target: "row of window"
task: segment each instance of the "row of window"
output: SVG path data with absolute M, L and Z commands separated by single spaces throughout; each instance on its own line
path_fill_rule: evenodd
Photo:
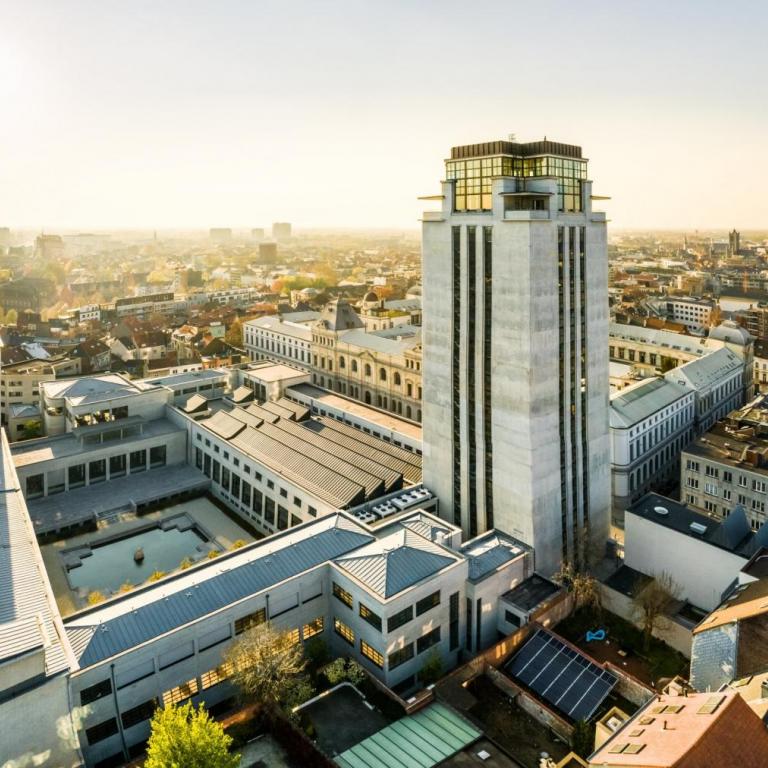
M 133 474 L 165 466 L 166 462 L 166 445 L 158 445 L 133 451 L 127 454 L 119 454 L 64 468 L 53 469 L 45 473 L 30 475 L 26 480 L 26 499 L 32 499 L 59 493 L 88 485 L 92 485 L 124 476 L 129 472 Z

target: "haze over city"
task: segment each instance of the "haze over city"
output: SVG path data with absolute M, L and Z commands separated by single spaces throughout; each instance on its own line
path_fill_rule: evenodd
M 764 50 L 768 5 L 743 2 L 534 2 L 147 0 L 0 0 L 0 768 L 747 768 L 768 767 L 768 232 L 762 180 L 768 175 Z
M 0 206 L 4 222 L 19 227 L 75 228 L 248 226 L 285 217 L 304 227 L 416 227 L 421 210 L 416 196 L 430 193 L 448 148 L 456 143 L 516 135 L 523 142 L 549 137 L 582 145 L 599 193 L 613 196 L 609 208 L 613 227 L 765 227 L 762 193 L 768 162 L 763 146 L 766 109 L 762 37 L 768 18 L 766 4 L 747 2 L 542 3 L 360 2 L 130 2 L 5 2 L 0 3 L 0 95 L 3 104 Z

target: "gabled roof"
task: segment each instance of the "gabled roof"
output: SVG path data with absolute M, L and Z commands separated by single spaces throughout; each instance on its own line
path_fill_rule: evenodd
M 383 538 L 357 551 L 348 557 L 342 557 L 336 561 L 336 565 L 350 574 L 382 598 L 389 598 L 460 560 L 455 556 L 449 555 L 446 550 L 428 541 L 418 534 L 406 529 L 402 529 L 389 536 Z

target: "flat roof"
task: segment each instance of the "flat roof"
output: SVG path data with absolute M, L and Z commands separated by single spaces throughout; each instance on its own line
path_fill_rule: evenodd
M 503 600 L 527 612 L 531 611 L 562 590 L 560 586 L 538 574 L 534 573 L 518 585 L 501 596 Z
M 422 439 L 422 427 L 417 423 L 402 419 L 381 410 L 373 408 L 359 402 L 320 388 L 308 383 L 304 383 L 286 387 L 286 395 L 290 397 L 291 393 L 314 400 L 319 407 L 330 408 L 348 413 L 352 416 L 367 421 L 384 429 L 402 434 L 420 443 Z
M 748 559 L 759 545 L 755 535 L 747 525 L 745 531 L 737 528 L 741 515 L 735 510 L 722 522 L 695 510 L 682 503 L 655 493 L 648 493 L 632 505 L 626 510 L 627 514 L 635 515 L 660 526 L 674 531 Z M 692 528 L 692 523 L 704 527 L 704 532 L 700 533 Z M 657 511 L 666 509 L 666 514 Z
M 183 464 L 163 467 L 79 488 L 29 501 L 28 506 L 36 534 L 41 535 L 67 526 L 86 522 L 110 511 L 148 502 L 185 491 L 206 490 L 210 485 L 210 479 L 192 466 Z
M 761 474 L 768 474 L 768 467 L 756 465 L 747 458 L 747 453 L 758 454 L 762 460 L 768 459 L 768 440 L 765 436 L 740 434 L 735 430 L 731 429 L 723 422 L 717 422 L 708 432 L 694 439 L 682 450 L 683 454 L 695 456 L 746 471 Z
M 245 378 L 258 380 L 270 383 L 278 381 L 282 381 L 290 379 L 310 376 L 307 372 L 285 364 L 276 363 L 269 365 L 264 365 L 252 368 L 244 369 L 242 372 Z
M 508 535 L 493 529 L 461 545 L 460 552 L 470 560 L 468 577 L 472 581 L 479 581 L 509 562 L 532 550 L 529 546 Z
M 138 417 L 81 428 L 61 435 L 31 439 L 15 443 L 11 449 L 15 466 L 19 468 L 35 464 L 80 454 L 89 454 L 98 449 L 113 447 L 117 449 L 125 444 L 169 434 L 184 432 L 183 428 L 164 418 L 146 421 Z M 118 431 L 123 426 L 128 427 L 141 424 L 142 432 L 126 435 L 117 440 L 98 443 L 84 443 L 79 435 L 97 434 L 112 430 Z

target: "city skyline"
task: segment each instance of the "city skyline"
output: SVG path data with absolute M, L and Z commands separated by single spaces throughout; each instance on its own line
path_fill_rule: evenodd
M 386 10 L 338 2 L 319 11 L 304 3 L 289 11 L 273 4 L 226 3 L 222 13 L 206 3 L 112 6 L 81 2 L 63 5 L 5 3 L 0 10 L 0 91 L 11 116 L 0 127 L 0 140 L 11 149 L 2 160 L 4 223 L 14 227 L 135 228 L 249 227 L 287 218 L 300 227 L 416 228 L 422 207 L 416 198 L 429 192 L 450 146 L 466 141 L 503 139 L 513 132 L 521 142 L 549 136 L 581 143 L 600 193 L 613 197 L 606 205 L 612 228 L 763 228 L 758 180 L 768 169 L 760 148 L 765 108 L 757 98 L 762 8 L 751 8 L 752 23 L 727 34 L 735 10 L 710 3 L 684 3 L 671 10 L 658 3 L 646 4 L 642 16 L 626 8 L 569 7 L 560 2 L 516 10 L 513 25 L 492 23 L 505 12 L 498 2 L 483 3 L 477 18 L 490 22 L 466 41 L 466 15 L 455 5 L 389 5 Z

